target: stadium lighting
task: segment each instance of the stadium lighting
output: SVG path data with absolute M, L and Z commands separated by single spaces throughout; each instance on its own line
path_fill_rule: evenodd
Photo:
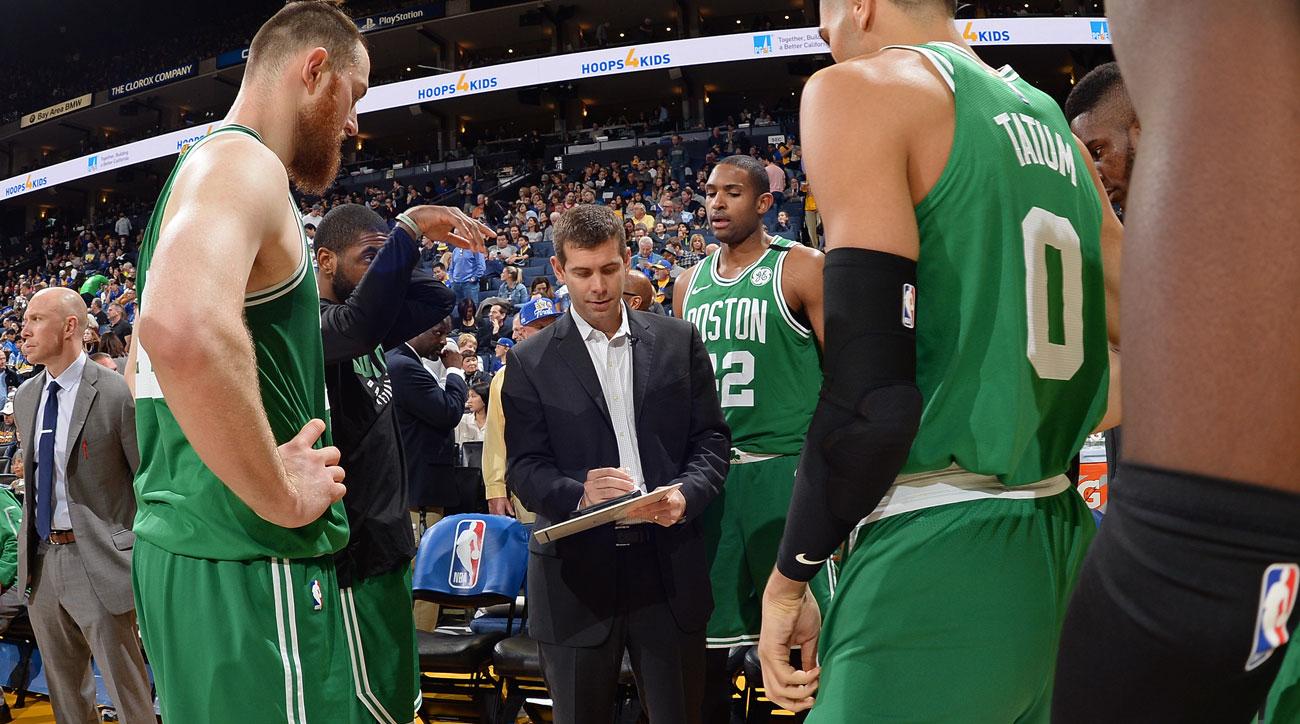
M 790 20 L 790 16 L 789 15 L 785 15 L 783 19 L 787 21 Z
M 619 35 L 620 38 L 624 38 L 626 33 L 620 32 Z
M 742 24 L 742 20 L 740 19 L 736 19 L 735 23 L 738 25 Z
M 508 54 L 513 54 L 514 51 L 513 48 L 509 48 L 508 50 Z

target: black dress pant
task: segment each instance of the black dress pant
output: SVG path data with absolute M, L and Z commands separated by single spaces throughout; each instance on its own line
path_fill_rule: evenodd
M 542 643 L 540 647 L 542 669 L 553 701 L 554 721 L 558 724 L 609 724 L 614 718 L 619 675 L 625 649 L 628 653 L 643 707 L 650 724 L 699 724 L 703 699 L 705 658 L 705 631 L 682 632 L 667 602 L 654 544 L 635 544 L 618 548 L 617 583 L 617 609 L 608 639 L 597 647 L 574 647 Z

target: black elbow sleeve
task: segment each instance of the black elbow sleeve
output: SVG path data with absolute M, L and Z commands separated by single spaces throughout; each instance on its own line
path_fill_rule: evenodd
M 836 249 L 827 254 L 825 266 L 825 380 L 804 445 L 777 567 L 789 579 L 808 581 L 854 526 L 873 510 L 905 464 L 921 420 L 923 402 L 916 381 L 915 310 L 916 291 L 916 262 L 899 256 L 861 249 Z

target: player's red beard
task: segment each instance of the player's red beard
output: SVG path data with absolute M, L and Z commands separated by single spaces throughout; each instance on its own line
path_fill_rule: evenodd
M 288 167 L 288 173 L 295 186 L 305 194 L 320 195 L 332 184 L 336 177 L 341 163 L 341 145 L 344 138 L 341 121 L 335 118 L 341 83 L 338 77 L 334 75 L 320 98 L 307 108 L 299 109 L 295 125 L 295 146 L 293 158 Z

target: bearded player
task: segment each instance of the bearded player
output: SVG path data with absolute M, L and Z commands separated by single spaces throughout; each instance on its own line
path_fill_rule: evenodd
M 821 384 L 819 343 L 822 335 L 822 253 L 799 244 L 767 234 L 761 221 L 773 204 L 764 163 L 744 154 L 721 159 L 705 185 L 706 206 L 712 230 L 722 247 L 682 275 L 675 287 L 673 309 L 698 328 L 714 367 L 721 405 L 732 434 L 732 463 L 724 490 L 705 512 L 702 520 L 710 554 L 710 577 L 715 606 L 707 629 L 708 667 L 704 721 L 726 721 L 731 689 L 726 668 L 729 647 L 756 644 L 761 626 L 761 593 L 775 561 L 789 505 L 798 457 Z M 830 584 L 825 573 L 816 582 L 818 601 L 829 602 Z
M 318 195 L 333 181 L 340 163 L 340 141 L 357 133 L 355 103 L 367 90 L 370 61 L 357 27 L 334 3 L 311 0 L 289 3 L 264 24 L 253 40 L 240 92 L 222 125 L 184 151 L 162 191 L 141 246 L 138 285 L 142 302 L 133 355 L 141 464 L 135 483 L 139 502 L 133 572 L 142 636 L 154 672 L 164 720 L 181 722 L 371 721 L 354 695 L 333 556 L 348 540 L 339 452 L 329 444 L 318 297 L 308 248 L 289 186 Z
M 765 592 L 760 654 L 768 697 L 794 711 L 812 707 L 809 722 L 882 721 L 993 723 L 1048 721 L 1057 638 L 1070 591 L 1094 528 L 1091 516 L 1063 473 L 1107 408 L 1107 331 L 1102 236 L 1118 237 L 1118 220 L 1102 202 L 1099 182 L 1055 102 L 1008 68 L 989 68 L 965 46 L 946 0 L 823 0 L 821 32 L 838 64 L 817 73 L 804 88 L 801 113 L 804 162 L 826 228 L 824 386 L 809 428 L 778 560 Z M 823 628 L 806 582 L 856 526 Z M 792 645 L 802 646 L 803 671 L 788 662 Z
M 1295 194 L 1300 185 L 1300 77 L 1276 70 L 1293 66 L 1300 41 L 1300 5 L 1290 0 L 1238 4 L 1193 0 L 1174 4 L 1120 0 L 1108 3 L 1119 64 L 1143 130 L 1126 209 L 1132 241 L 1124 274 L 1126 354 L 1124 474 L 1112 490 L 1106 519 L 1085 564 L 1063 633 L 1054 715 L 1058 722 L 1140 721 L 1251 722 L 1287 651 L 1300 575 L 1300 337 L 1294 314 L 1300 307 L 1300 209 Z M 1297 676 L 1292 663 L 1266 718 L 1293 723 L 1300 709 L 1284 695 Z

